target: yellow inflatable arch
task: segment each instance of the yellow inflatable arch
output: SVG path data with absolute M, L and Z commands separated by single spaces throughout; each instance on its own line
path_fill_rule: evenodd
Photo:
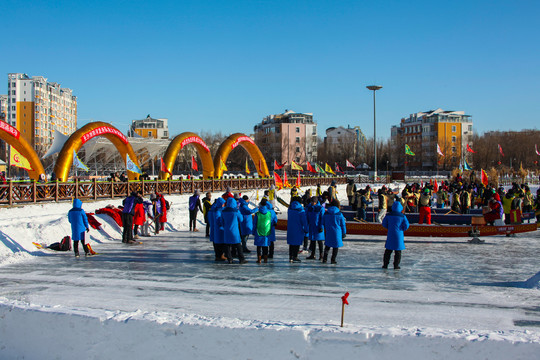
M 203 178 L 207 179 L 214 176 L 214 164 L 208 147 L 204 141 L 196 134 L 192 132 L 184 132 L 183 134 L 177 135 L 169 145 L 164 156 L 163 161 L 167 169 L 173 169 L 179 151 L 189 144 L 193 145 L 196 149 L 202 162 L 203 172 Z M 170 174 L 165 172 L 160 171 L 159 179 L 165 180 L 169 178 Z
M 264 177 L 268 177 L 270 176 L 266 161 L 259 148 L 251 138 L 241 133 L 236 133 L 229 136 L 220 146 L 214 158 L 215 177 L 218 179 L 222 177 L 223 173 L 223 169 L 221 167 L 221 161 L 225 163 L 231 151 L 239 145 L 243 147 L 249 154 L 254 163 L 257 168 L 258 173 Z
M 33 148 L 24 138 L 20 136 L 20 132 L 14 127 L 5 122 L 0 121 L 0 138 L 10 145 L 29 161 L 31 169 L 26 169 L 30 178 L 37 181 L 40 175 L 45 173 L 43 166 L 37 154 Z
M 121 155 L 125 164 L 127 154 L 130 158 L 139 167 L 137 158 L 125 135 L 110 124 L 103 122 L 92 122 L 84 126 L 71 135 L 64 145 L 59 154 L 54 170 L 57 177 L 60 181 L 66 181 L 69 176 L 69 172 L 73 162 L 73 153 L 78 151 L 87 141 L 96 136 L 101 136 L 107 138 L 117 149 Z M 127 172 L 128 177 L 131 181 L 137 179 L 138 174 L 128 171 Z

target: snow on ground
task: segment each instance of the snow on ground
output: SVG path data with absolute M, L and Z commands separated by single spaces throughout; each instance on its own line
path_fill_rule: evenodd
M 0 358 L 46 359 L 51 358 L 152 358 L 317 359 L 349 355 L 368 359 L 423 358 L 452 359 L 474 358 L 527 359 L 537 358 L 540 351 L 540 285 L 538 233 L 488 238 L 485 245 L 469 245 L 465 239 L 408 238 L 400 271 L 380 269 L 385 237 L 350 236 L 339 254 L 337 266 L 304 260 L 301 264 L 289 264 L 284 232 L 279 232 L 275 258 L 268 264 L 255 264 L 254 253 L 248 255 L 249 263 L 243 266 L 214 263 L 212 248 L 202 232 L 188 233 L 187 195 L 166 197 L 173 202 L 166 233 L 143 239 L 144 245 L 130 246 L 120 243 L 120 228 L 105 216 L 97 215 L 104 229 L 90 232 L 92 245 L 100 256 L 75 259 L 72 252 L 62 253 L 36 249 L 32 241 L 50 244 L 70 233 L 66 213 L 71 207 L 70 203 L 42 204 L 0 209 Z M 119 205 L 121 200 L 102 200 L 82 205 L 88 212 L 110 204 Z M 350 305 L 345 308 L 345 328 L 340 328 L 341 296 L 350 291 Z M 345 197 L 344 185 L 337 188 L 341 197 Z M 288 200 L 287 191 L 279 195 Z M 255 200 L 255 191 L 247 194 Z

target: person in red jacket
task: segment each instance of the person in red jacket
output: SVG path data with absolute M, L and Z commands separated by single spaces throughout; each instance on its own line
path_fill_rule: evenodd
M 165 222 L 167 222 L 167 212 L 168 210 L 166 205 L 166 201 L 163 196 L 157 192 L 156 191 L 156 195 L 159 202 L 160 201 L 161 206 L 161 210 L 162 212 L 159 221 L 161 224 L 160 232 L 161 231 L 163 231 Z
M 146 220 L 144 206 L 142 202 L 135 204 L 133 223 L 134 225 L 134 239 L 139 239 L 138 232 L 138 228 L 144 224 Z M 138 197 L 142 198 L 142 194 L 141 192 L 137 192 Z

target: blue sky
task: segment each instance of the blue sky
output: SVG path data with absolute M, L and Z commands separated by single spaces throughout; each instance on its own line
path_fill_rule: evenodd
M 368 136 L 373 136 L 372 94 L 364 86 L 374 83 L 384 86 L 377 94 L 377 138 L 389 138 L 391 126 L 410 113 L 438 108 L 463 111 L 473 116 L 475 131 L 535 128 L 540 110 L 540 58 L 539 1 L 324 1 L 53 1 L 4 1 L 1 16 L 3 31 L 0 70 L 5 80 L 0 83 L 0 93 L 7 93 L 7 73 L 18 72 L 43 76 L 74 90 L 79 102 L 79 126 L 94 119 L 111 122 L 125 132 L 131 120 L 151 116 L 168 118 L 171 134 L 190 131 L 252 132 L 253 126 L 265 116 L 291 109 L 300 112 L 313 112 L 322 137 L 326 128 L 333 126 L 359 125 Z

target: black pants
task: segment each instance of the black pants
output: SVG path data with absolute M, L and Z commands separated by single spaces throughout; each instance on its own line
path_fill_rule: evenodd
M 339 248 L 335 247 L 333 248 L 332 249 L 331 262 L 335 262 L 338 254 Z M 323 262 L 326 262 L 327 260 L 328 254 L 331 248 L 332 247 L 326 246 L 325 246 L 323 258 Z
M 79 242 L 78 240 L 74 240 L 73 243 L 73 248 L 75 255 L 79 255 Z M 87 245 L 85 243 L 85 239 L 81 239 L 80 241 L 84 250 L 85 254 L 88 254 L 89 252 Z
M 189 226 L 190 230 L 195 229 L 196 229 L 196 221 L 198 209 L 194 209 L 196 210 L 189 210 Z
M 241 236 L 241 240 L 242 246 L 243 251 L 250 251 L 247 248 L 247 240 L 249 236 L 249 235 L 250 234 Z
M 311 240 L 310 246 L 309 249 L 313 257 L 315 254 L 316 248 L 318 244 L 319 251 L 319 255 L 322 259 L 323 248 L 324 244 L 324 241 L 320 240 Z
M 303 242 L 303 249 L 307 249 L 308 247 L 308 238 L 309 237 L 305 236 Z
M 385 269 L 388 265 L 390 261 L 391 255 L 393 250 L 386 249 L 384 254 L 383 261 L 383 266 Z M 401 257 L 401 250 L 395 250 L 394 259 L 394 268 L 398 267 L 400 263 Z
M 271 241 L 269 247 L 268 259 L 269 258 L 273 258 L 274 254 L 274 243 L 275 242 Z
M 269 247 L 267 246 L 257 246 L 257 256 L 266 256 L 268 255 Z
M 298 259 L 298 255 L 300 247 L 300 245 L 289 245 L 289 260 L 293 260 Z
M 133 233 L 132 229 L 133 225 L 133 215 L 128 213 L 122 213 L 123 228 L 122 241 L 123 242 L 125 243 L 131 240 L 133 240 Z
M 139 225 L 134 225 L 133 232 L 134 235 L 138 235 L 138 229 Z
M 206 237 L 209 237 L 210 231 L 210 225 L 208 219 L 208 213 L 204 215 L 204 220 L 206 224 L 206 228 L 205 233 Z
M 225 245 L 223 244 L 219 244 L 213 243 L 214 250 L 215 254 L 215 259 L 217 260 L 221 260 L 223 254 L 224 255 L 226 252 Z
M 245 258 L 243 254 L 241 243 L 236 243 L 238 244 L 231 244 L 227 245 L 226 250 L 226 256 L 230 263 L 233 259 L 232 252 L 233 248 L 238 256 L 239 261 L 241 262 L 245 260 Z

